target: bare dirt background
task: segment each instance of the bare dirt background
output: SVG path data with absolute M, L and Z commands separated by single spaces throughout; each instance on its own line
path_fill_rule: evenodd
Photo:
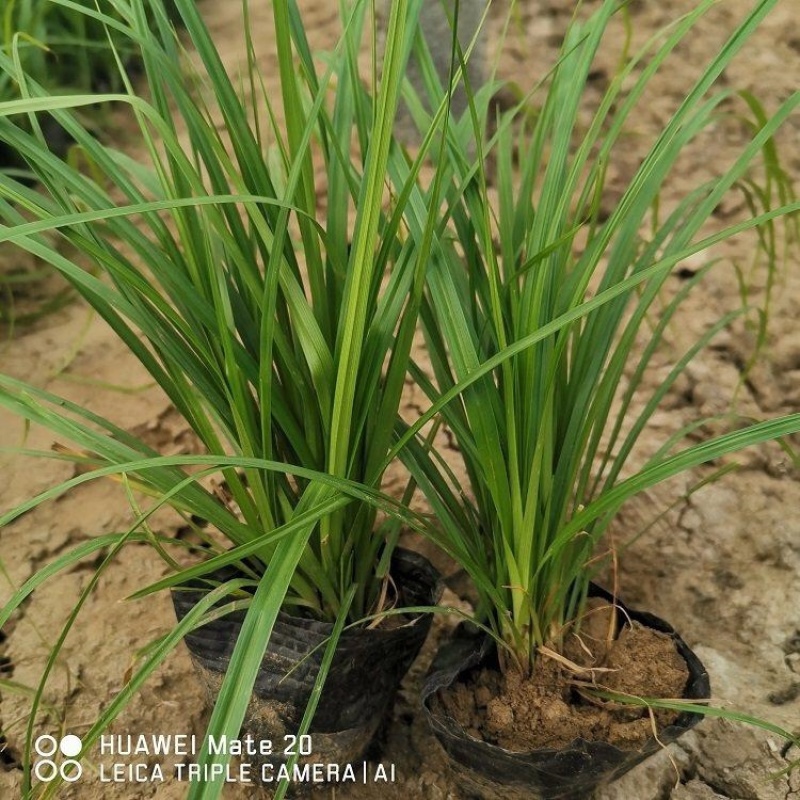
M 689 490 L 704 473 L 686 476 L 630 504 L 619 517 L 612 542 L 618 547 L 639 531 L 647 532 L 620 556 L 619 580 L 624 600 L 668 619 L 701 656 L 711 675 L 715 702 L 763 717 L 790 729 L 800 729 L 800 487 L 797 471 L 777 445 L 741 455 L 739 471 L 690 495 Z M 77 301 L 0 343 L 0 369 L 84 404 L 141 435 L 168 454 L 191 446 L 183 423 L 103 323 Z M 123 602 L 127 595 L 165 572 L 162 564 L 147 548 L 130 546 L 102 576 L 86 603 L 48 683 L 36 733 L 83 733 L 124 683 L 138 648 L 169 629 L 174 617 L 166 594 L 137 603 Z M 645 438 L 643 453 L 698 416 L 726 412 L 738 387 L 735 409 L 744 414 L 800 412 L 800 330 L 797 325 L 800 278 L 794 253 L 779 273 L 768 343 L 756 368 L 743 383 L 741 368 L 752 348 L 752 333 L 744 324 L 725 332 L 691 367 L 679 389 L 671 394 Z M 778 738 L 738 724 L 710 720 L 599 794 L 601 800 L 702 800 L 721 797 L 754 800 L 800 799 L 800 776 L 768 778 L 786 765 Z M 105 483 L 85 486 L 25 516 L 0 533 L 0 599 L 58 554 L 100 532 L 126 530 L 132 511 L 120 486 Z M 405 681 L 382 739 L 378 760 L 397 765 L 395 785 L 320 790 L 319 798 L 458 800 L 434 741 L 417 713 L 417 690 L 436 646 L 453 622 L 440 618 L 422 655 Z M 629 132 L 624 151 L 612 166 L 611 204 L 693 79 L 751 5 L 747 0 L 724 0 L 708 14 L 655 81 Z M 84 563 L 44 585 L 0 634 L 0 677 L 21 687 L 37 687 L 49 648 L 98 563 Z M 724 77 L 727 87 L 752 90 L 771 111 L 797 87 L 800 77 L 800 41 L 795 0 L 783 0 Z M 113 727 L 114 733 L 203 733 L 208 711 L 186 652 L 181 648 L 143 689 Z M 499 60 L 499 74 L 527 88 L 549 69 L 574 4 L 562 0 L 525 0 Z M 672 327 L 661 369 L 667 371 L 684 345 L 739 300 L 733 264 L 749 269 L 754 241 L 744 237 L 709 254 L 724 260 Z M 712 178 L 733 158 L 747 133 L 745 122 L 730 115 L 688 152 L 663 201 L 668 209 L 701 177 Z M 0 697 L 0 728 L 6 741 L 0 757 L 0 798 L 20 796 L 20 764 L 30 696 L 7 685 Z M 69 464 L 3 456 L 0 507 L 3 511 L 72 474 Z M 239 3 L 201 1 L 201 7 L 227 64 L 234 70 L 243 54 Z M 174 783 L 102 785 L 88 777 L 62 795 L 83 800 L 182 797 L 186 786 Z M 632 3 L 633 36 L 637 43 L 694 6 L 690 0 Z M 327 0 L 300 0 L 313 44 L 325 48 L 336 38 L 336 4 Z M 255 2 L 252 12 L 253 37 L 262 50 L 265 80 L 275 81 L 269 6 Z M 800 174 L 800 120 L 793 118 L 780 136 L 787 169 L 796 179 Z M 613 70 L 624 31 L 619 26 L 610 36 L 595 77 L 600 88 Z M 117 111 L 107 120 L 108 137 L 135 150 L 135 136 Z M 0 414 L 1 445 L 19 445 L 24 433 L 17 421 Z M 746 210 L 740 197 L 734 196 L 718 210 L 716 224 L 727 224 Z M 260 796 L 254 787 L 230 786 L 223 795 L 230 800 Z M 0 252 L 3 269 L 31 266 L 7 248 Z M 33 429 L 25 445 L 48 449 L 52 437 Z M 764 295 L 765 275 L 759 271 L 749 276 L 754 300 Z M 175 531 L 179 521 L 167 515 L 160 520 L 161 530 Z M 410 391 L 407 410 L 412 415 L 422 401 Z M 504 6 L 498 2 L 492 30 L 496 35 Z M 694 270 L 700 260 L 681 266 Z M 449 592 L 444 601 L 460 602 Z

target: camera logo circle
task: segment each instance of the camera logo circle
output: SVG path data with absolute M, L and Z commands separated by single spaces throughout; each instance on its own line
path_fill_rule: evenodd
M 82 750 L 82 741 L 78 736 L 71 734 L 64 736 L 60 741 L 50 735 L 45 734 L 38 737 L 34 743 L 34 749 L 38 757 L 33 766 L 34 775 L 40 781 L 45 783 L 53 780 L 59 776 L 66 782 L 74 782 L 80 779 L 82 772 L 82 766 L 75 758 Z M 67 758 L 59 764 L 53 758 L 59 752 Z

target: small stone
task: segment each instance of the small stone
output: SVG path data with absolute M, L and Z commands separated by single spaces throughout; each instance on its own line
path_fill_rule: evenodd
M 671 745 L 652 756 L 607 786 L 599 789 L 593 800 L 643 800 L 653 798 L 670 797 L 671 800 L 678 796 L 669 793 L 678 782 L 688 766 L 686 757 L 677 746 Z M 683 795 L 682 800 L 694 799 L 694 795 Z
M 767 699 L 774 705 L 782 705 L 795 701 L 800 695 L 800 681 L 794 681 L 781 689 L 776 690 L 770 693 Z
M 676 787 L 670 796 L 670 800 L 722 800 L 723 796 L 716 793 L 711 787 L 699 780 L 695 779 Z
M 487 706 L 487 721 L 492 730 L 501 731 L 512 727 L 514 722 L 514 715 L 511 706 L 502 700 L 495 698 Z

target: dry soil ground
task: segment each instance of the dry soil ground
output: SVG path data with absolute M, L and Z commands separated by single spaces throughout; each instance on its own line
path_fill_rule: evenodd
M 669 619 L 702 658 L 710 671 L 715 701 L 796 729 L 800 728 L 800 536 L 798 472 L 780 448 L 771 445 L 740 457 L 741 469 L 686 497 L 703 472 L 659 488 L 625 508 L 613 532 L 617 546 L 645 528 L 645 535 L 621 553 L 619 578 L 624 600 Z M 104 324 L 77 302 L 0 342 L 0 367 L 6 372 L 58 392 L 134 430 L 168 454 L 191 446 L 182 422 Z M 47 685 L 37 733 L 82 733 L 123 685 L 137 649 L 170 628 L 173 614 L 166 594 L 138 603 L 122 602 L 127 595 L 164 572 L 160 561 L 146 548 L 129 547 L 103 575 L 90 596 Z M 768 345 L 744 384 L 740 369 L 753 342 L 745 325 L 728 330 L 692 366 L 648 431 L 643 454 L 697 416 L 726 412 L 737 389 L 736 407 L 742 414 L 800 412 L 800 331 L 797 326 L 800 275 L 795 251 L 778 273 Z M 721 797 L 762 800 L 800 799 L 800 775 L 770 780 L 785 764 L 777 737 L 738 724 L 710 720 L 599 794 L 603 800 L 703 800 Z M 65 549 L 101 532 L 124 530 L 132 515 L 119 485 L 97 482 L 26 515 L 1 532 L 1 598 Z M 458 799 L 434 742 L 417 714 L 418 683 L 450 622 L 439 618 L 430 641 L 402 687 L 378 760 L 395 766 L 395 784 L 321 790 L 319 798 Z M 628 133 L 626 151 L 612 166 L 612 190 L 621 188 L 701 67 L 716 52 L 735 23 L 751 6 L 750 0 L 723 0 L 710 12 L 657 79 Z M 0 677 L 23 687 L 35 687 L 62 622 L 93 574 L 94 562 L 73 568 L 39 588 L 0 636 Z M 770 111 L 800 83 L 800 44 L 795 0 L 783 0 L 723 78 L 729 88 L 752 90 Z M 181 648 L 140 692 L 112 728 L 115 733 L 202 734 L 209 713 L 186 652 Z M 499 60 L 499 73 L 524 88 L 548 70 L 574 4 L 564 0 L 524 0 Z M 748 270 L 754 241 L 744 237 L 707 255 L 724 259 L 672 328 L 661 369 L 667 370 L 680 347 L 739 300 L 733 264 Z M 729 115 L 687 153 L 662 202 L 667 209 L 701 178 L 713 178 L 735 154 L 748 130 L 742 120 Z M 6 748 L 0 756 L 0 798 L 20 796 L 20 757 L 31 697 L 5 687 L 0 698 L 0 721 Z M 71 474 L 68 464 L 4 457 L 0 507 L 5 510 Z M 97 766 L 111 759 L 98 755 L 87 763 L 85 779 L 63 790 L 63 797 L 85 800 L 182 797 L 186 786 L 175 782 L 100 784 Z M 243 52 L 238 3 L 206 0 L 200 5 L 227 64 L 234 70 Z M 638 1 L 631 6 L 632 31 L 636 44 L 695 5 L 690 0 Z M 300 0 L 314 44 L 326 46 L 336 37 L 332 0 Z M 800 120 L 795 115 L 780 136 L 787 171 L 800 176 Z M 268 3 L 253 3 L 254 40 L 268 54 L 272 39 Z M 599 87 L 613 70 L 623 32 L 621 26 L 610 37 L 595 76 Z M 135 141 L 122 114 L 108 120 L 108 135 L 135 150 Z M 23 432 L 15 419 L 0 417 L 2 445 L 18 445 Z M 739 195 L 719 208 L 714 224 L 724 224 L 745 210 Z M 255 788 L 232 784 L 223 795 L 230 800 L 259 796 Z M 763 298 L 764 272 L 747 276 L 755 299 Z M 33 429 L 27 446 L 49 448 L 51 436 Z M 275 81 L 274 61 L 264 55 L 264 78 Z M 176 530 L 176 518 L 161 519 L 163 530 Z M 7 269 L 20 257 L 4 250 Z M 419 398 L 408 396 L 410 414 Z M 700 260 L 682 266 L 695 270 Z

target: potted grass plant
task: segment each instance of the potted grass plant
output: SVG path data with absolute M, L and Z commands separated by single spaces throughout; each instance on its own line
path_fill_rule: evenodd
M 0 66 L 18 85 L 21 99 L 0 104 L 0 139 L 24 158 L 41 183 L 35 191 L 8 175 L 0 177 L 0 237 L 56 267 L 138 358 L 203 445 L 197 456 L 161 456 L 136 437 L 85 409 L 6 376 L 0 377 L 0 404 L 69 444 L 51 456 L 79 461 L 85 472 L 2 515 L 0 526 L 85 480 L 120 475 L 155 502 L 138 523 L 163 504 L 210 523 L 209 557 L 139 591 L 173 589 L 179 622 L 155 647 L 83 740 L 86 751 L 171 648 L 185 636 L 216 697 L 208 734 L 236 738 L 244 719 L 259 737 L 313 732 L 315 760 L 344 762 L 362 753 L 431 622 L 417 610 L 436 600 L 436 576 L 428 563 L 395 549 L 400 521 L 419 526 L 413 514 L 380 491 L 387 454 L 398 436 L 398 412 L 436 218 L 431 214 L 426 246 L 402 234 L 411 202 L 417 216 L 438 205 L 438 181 L 423 191 L 411 191 L 434 137 L 426 136 L 419 157 L 411 164 L 394 142 L 393 121 L 419 1 L 392 4 L 382 65 L 364 83 L 358 69 L 359 49 L 369 21 L 369 3 L 342 4 L 342 37 L 322 66 L 313 56 L 294 0 L 272 4 L 282 97 L 271 97 L 261 82 L 244 2 L 244 99 L 227 72 L 192 0 L 177 1 L 195 67 L 176 36 L 162 2 L 112 1 L 85 8 L 86 16 L 133 43 L 141 54 L 148 96 L 139 96 L 120 67 L 125 93 L 54 96 L 3 55 Z M 139 124 L 145 157 L 136 158 L 99 142 L 82 125 L 75 111 L 110 99 L 128 105 Z M 130 541 L 154 541 L 132 529 L 126 535 L 91 540 L 58 559 L 20 588 L 1 612 L 4 622 L 46 576 L 112 544 L 112 554 Z M 75 141 L 80 157 L 68 161 L 50 151 L 40 120 L 51 116 Z M 278 706 L 258 718 L 248 702 L 254 685 L 263 702 L 277 696 Z M 216 797 L 222 783 L 192 785 L 193 796 Z M 397 625 L 380 625 L 383 616 L 414 607 Z M 213 491 L 202 480 L 218 471 L 225 491 Z M 205 749 L 199 757 L 207 765 L 228 759 Z M 74 256 L 43 234 L 56 234 Z M 167 536 L 157 546 L 164 553 L 171 545 Z M 36 707 L 27 732 L 31 744 Z
M 569 29 L 556 65 L 524 102 L 499 117 L 491 139 L 485 132 L 490 86 L 474 89 L 470 102 L 472 124 L 450 127 L 444 207 L 429 268 L 422 313 L 431 365 L 417 365 L 415 376 L 432 405 L 397 445 L 439 521 L 435 537 L 475 584 L 477 637 L 465 630 L 441 651 L 422 694 L 428 718 L 470 798 L 584 798 L 698 721 L 692 703 L 709 698 L 709 680 L 702 665 L 669 625 L 649 615 L 633 612 L 591 583 L 602 567 L 601 539 L 622 503 L 658 482 L 752 444 L 798 432 L 800 416 L 760 422 L 737 420 L 736 431 L 687 446 L 702 423 L 677 432 L 642 463 L 632 459 L 638 438 L 694 356 L 746 309 L 736 309 L 702 333 L 647 395 L 646 372 L 687 297 L 700 291 L 712 262 L 676 290 L 669 279 L 676 264 L 737 233 L 798 211 L 790 193 L 773 208 L 768 194 L 759 214 L 711 235 L 703 228 L 724 196 L 741 179 L 800 101 L 796 93 L 759 126 L 734 163 L 714 181 L 699 184 L 662 219 L 655 212 L 659 195 L 681 153 L 713 123 L 730 91 L 713 91 L 713 84 L 775 3 L 758 2 L 684 98 L 611 210 L 602 210 L 606 167 L 648 82 L 711 4 L 703 2 L 621 66 L 583 128 L 580 115 L 597 50 L 619 6 L 612 0 Z M 446 424 L 463 460 L 469 491 L 462 486 L 443 454 L 413 438 L 421 426 L 438 416 Z M 408 104 L 424 124 L 424 104 L 410 88 Z M 497 171 L 490 189 L 484 165 L 491 151 Z M 477 158 L 465 156 L 477 141 Z

